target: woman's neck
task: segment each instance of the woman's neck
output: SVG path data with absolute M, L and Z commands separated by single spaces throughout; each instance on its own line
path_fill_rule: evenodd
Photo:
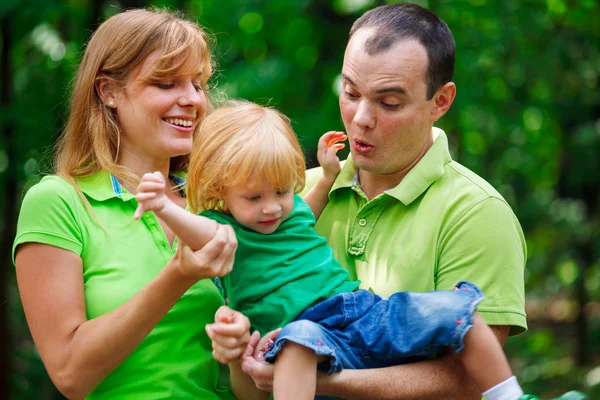
M 162 173 L 164 177 L 168 180 L 170 164 L 170 158 L 161 159 L 157 159 L 149 157 L 142 157 L 136 154 L 129 152 L 123 152 L 119 160 L 119 165 L 126 167 L 130 170 L 140 179 L 144 174 L 158 171 Z M 123 182 L 122 183 L 131 194 L 136 192 L 135 188 L 130 188 L 127 183 Z

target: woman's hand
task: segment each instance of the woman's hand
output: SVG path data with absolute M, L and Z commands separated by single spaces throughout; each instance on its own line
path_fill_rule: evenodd
M 194 252 L 182 241 L 179 242 L 177 252 L 172 260 L 175 266 L 184 277 L 197 281 L 203 279 L 226 275 L 232 270 L 237 243 L 237 239 L 231 226 L 218 224 L 216 233 L 213 238 L 200 249 Z
M 281 328 L 270 332 L 260 339 L 260 335 L 257 331 L 252 334 L 246 350 L 242 356 L 242 370 L 252 378 L 257 388 L 263 391 L 272 392 L 273 388 L 273 379 L 274 369 L 273 365 L 264 361 L 264 356 L 270 349 L 281 329 Z
M 213 358 L 222 363 L 227 364 L 241 357 L 247 349 L 250 338 L 250 324 L 249 320 L 245 315 L 226 306 L 221 306 L 217 311 L 215 315 L 215 323 L 206 325 L 205 330 L 212 341 L 213 353 Z

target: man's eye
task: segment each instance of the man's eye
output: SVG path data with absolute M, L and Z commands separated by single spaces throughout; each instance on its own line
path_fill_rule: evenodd
M 345 93 L 346 97 L 351 98 L 355 98 L 359 97 L 358 95 L 353 93 L 349 92 L 346 91 Z
M 394 110 L 398 108 L 399 106 L 399 104 L 393 104 L 382 102 L 381 101 L 382 106 L 387 109 L 392 110 Z
M 174 84 L 172 83 L 156 83 L 155 85 L 159 88 L 165 90 L 166 90 L 170 89 L 174 87 Z

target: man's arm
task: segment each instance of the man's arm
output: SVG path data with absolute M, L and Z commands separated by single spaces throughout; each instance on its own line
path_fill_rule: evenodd
M 417 399 L 423 400 L 454 399 L 481 399 L 481 391 L 466 373 L 460 361 L 460 355 L 455 353 L 447 353 L 435 359 L 380 369 L 352 370 L 344 370 L 330 376 L 319 374 L 317 385 L 317 391 L 320 395 L 340 397 L 348 400 L 369 399 L 377 400 L 398 399 L 406 400 Z M 499 341 L 503 346 L 508 336 L 509 326 L 491 326 Z
M 517 334 L 525 329 L 523 274 L 526 255 L 525 242 L 518 222 L 507 204 L 498 198 L 489 198 L 471 206 L 455 220 L 451 222 L 440 237 L 436 282 L 436 289 L 451 289 L 459 280 L 468 280 L 479 285 L 487 299 L 478 307 L 478 312 L 494 331 L 499 341 L 503 345 L 511 329 Z M 439 358 L 395 367 L 367 370 L 345 370 L 330 377 L 320 376 L 318 393 L 352 399 L 472 399 L 481 399 L 481 392 L 467 375 L 456 354 L 445 354 Z

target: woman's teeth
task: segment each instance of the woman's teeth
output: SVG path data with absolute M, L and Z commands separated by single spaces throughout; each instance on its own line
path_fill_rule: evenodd
M 189 120 L 177 119 L 165 119 L 166 122 L 170 124 L 176 125 L 184 127 L 191 127 L 193 124 L 193 122 Z

